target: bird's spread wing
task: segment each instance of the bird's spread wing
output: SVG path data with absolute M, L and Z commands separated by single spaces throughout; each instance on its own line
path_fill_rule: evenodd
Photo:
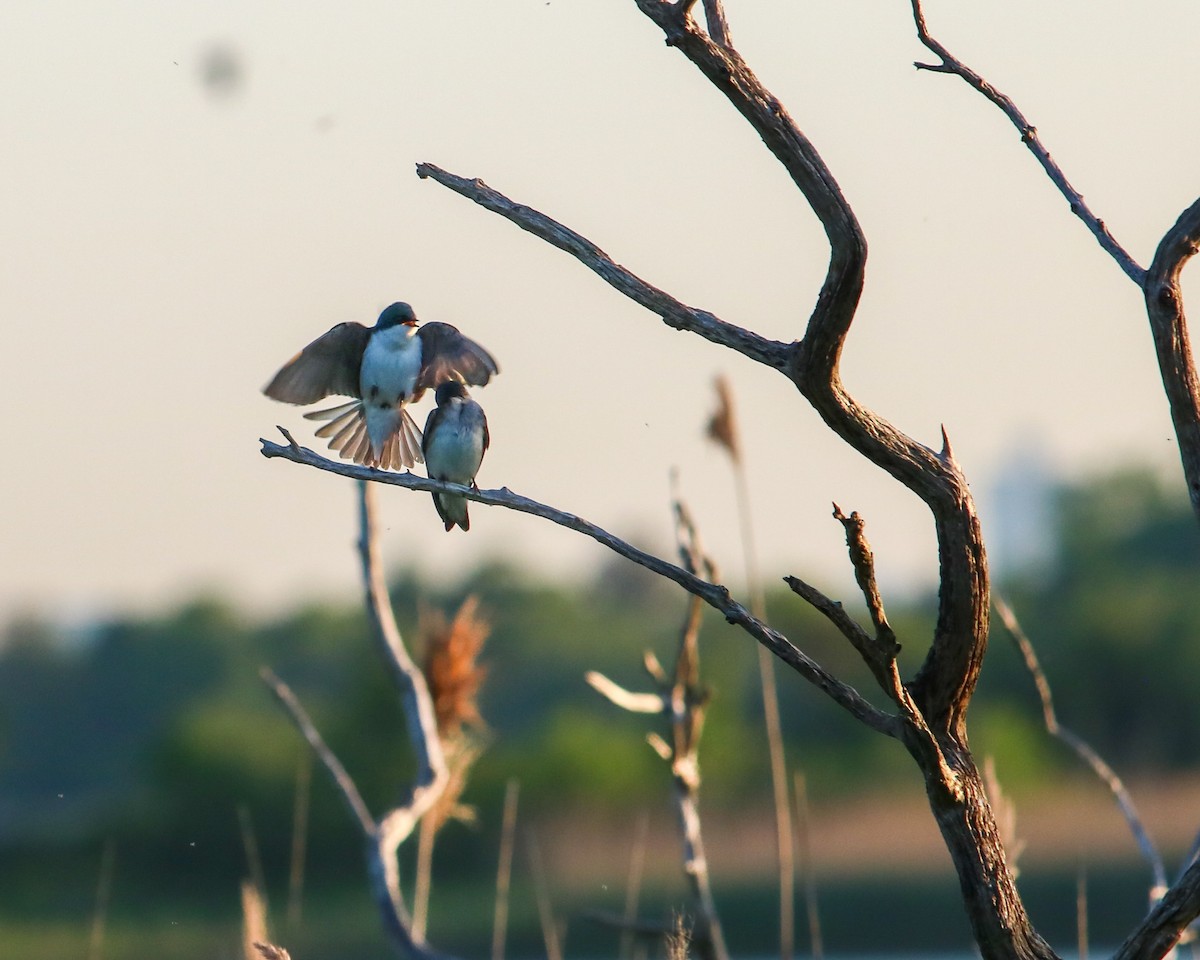
M 422 369 L 413 392 L 415 397 L 426 389 L 433 389 L 446 380 L 456 378 L 471 386 L 484 386 L 499 371 L 495 360 L 483 347 L 461 334 L 453 325 L 437 322 L 432 322 L 420 326 L 417 331 L 422 340 Z
M 315 402 L 331 394 L 338 394 L 356 397 L 360 396 L 359 376 L 361 363 L 370 329 L 356 322 L 340 323 L 311 343 L 281 368 L 262 392 L 273 399 L 294 404 L 306 404 Z

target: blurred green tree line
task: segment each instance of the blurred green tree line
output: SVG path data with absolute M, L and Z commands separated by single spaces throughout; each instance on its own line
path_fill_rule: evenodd
M 279 873 L 288 859 L 297 778 L 308 758 L 296 733 L 258 678 L 259 665 L 268 665 L 291 685 L 376 812 L 391 802 L 410 769 L 399 706 L 358 604 L 302 607 L 281 618 L 255 623 L 218 598 L 205 598 L 161 616 L 117 619 L 68 633 L 43 620 L 9 622 L 0 649 L 0 849 L 13 870 L 50 850 L 95 849 L 104 837 L 116 838 L 124 870 L 156 888 L 190 888 L 246 874 L 238 810 L 249 816 L 264 862 Z M 1059 490 L 1054 499 L 1051 560 L 1003 585 L 1054 684 L 1060 716 L 1126 775 L 1167 773 L 1200 764 L 1200 701 L 1194 690 L 1200 671 L 1200 542 L 1188 503 L 1150 472 L 1132 469 Z M 647 648 L 669 661 L 685 607 L 683 594 L 630 564 L 614 559 L 587 584 L 567 586 L 534 581 L 510 566 L 491 564 L 452 584 L 426 582 L 415 569 L 402 570 L 391 585 L 394 604 L 410 644 L 422 604 L 451 611 L 473 594 L 493 628 L 483 656 L 489 674 L 480 699 L 490 738 L 463 799 L 494 813 L 510 777 L 521 782 L 523 811 L 633 811 L 665 796 L 666 773 L 645 742 L 645 720 L 613 710 L 584 685 L 583 672 L 596 669 L 634 690 L 646 687 L 640 659 Z M 769 787 L 754 651 L 744 636 L 711 616 L 702 634 L 702 672 L 715 694 L 702 747 L 705 803 L 715 808 L 764 801 Z M 868 733 L 786 671 L 779 672 L 780 698 L 791 763 L 805 770 L 814 798 L 886 788 L 913 775 L 897 744 Z M 1005 779 L 1040 777 L 1075 765 L 1045 734 L 1031 681 L 998 622 L 972 717 L 973 745 L 1005 762 Z M 358 836 L 321 771 L 313 771 L 307 852 L 312 876 L 361 881 Z M 874 688 L 850 647 L 782 586 L 768 593 L 769 620 L 812 656 L 868 693 Z M 909 669 L 920 662 L 934 607 L 930 600 L 890 609 Z M 494 870 L 494 850 L 465 829 L 450 829 L 438 851 L 462 872 Z

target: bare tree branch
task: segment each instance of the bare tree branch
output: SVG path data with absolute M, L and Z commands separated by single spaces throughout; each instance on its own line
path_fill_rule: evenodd
M 629 712 L 648 714 L 661 714 L 670 709 L 669 702 L 664 703 L 664 697 L 657 693 L 639 693 L 627 690 L 597 671 L 588 671 L 585 675 L 585 680 L 590 686 L 616 706 Z
M 262 439 L 262 454 L 268 458 L 279 458 L 357 480 L 366 480 L 426 492 L 452 492 L 486 505 L 498 506 L 539 517 L 588 536 L 614 552 L 676 583 L 720 612 L 728 622 L 743 629 L 806 679 L 867 726 L 885 733 L 891 728 L 890 718 L 867 701 L 850 686 L 840 681 L 793 645 L 786 637 L 756 619 L 734 599 L 726 587 L 706 581 L 677 566 L 643 551 L 585 519 L 514 493 L 505 488 L 497 490 L 480 490 L 406 473 L 385 472 L 350 463 L 328 460 L 308 448 L 283 445 Z
M 779 101 L 764 87 L 736 50 L 718 45 L 668 0 L 636 0 L 639 9 L 663 30 L 667 44 L 680 50 L 745 118 L 795 182 L 824 228 L 830 243 L 830 263 L 803 339 L 792 346 L 788 374 L 829 427 L 851 446 L 921 497 L 933 513 L 939 546 L 941 587 L 937 628 L 927 658 L 910 688 L 929 720 L 959 728 L 986 650 L 989 608 L 986 561 L 973 501 L 964 476 L 951 456 L 941 457 L 854 401 L 841 384 L 837 364 L 862 292 L 867 246 L 862 230 L 831 171 Z
M 1069 747 L 1109 788 L 1139 848 L 1151 867 L 1155 898 L 1161 896 L 1168 886 L 1167 874 L 1163 861 L 1144 824 L 1129 793 L 1120 777 L 1086 741 L 1059 723 L 1054 707 L 1050 685 L 1039 662 L 1032 644 L 1011 608 L 1001 597 L 995 597 L 994 602 L 997 612 L 1009 635 L 1021 654 L 1026 667 L 1033 679 L 1042 705 L 1044 722 L 1048 732 Z
M 847 544 L 857 581 L 865 599 L 869 615 L 875 628 L 876 656 L 894 661 L 900 650 L 900 646 L 886 616 L 876 579 L 873 553 L 865 537 L 864 522 L 858 513 L 854 511 L 848 518 L 835 503 L 833 516 L 843 525 L 846 532 Z
M 430 177 L 576 257 L 622 293 L 661 316 L 669 326 L 696 333 L 786 374 L 834 433 L 921 498 L 932 513 L 938 543 L 940 584 L 937 622 L 929 651 L 914 679 L 903 684 L 893 655 L 884 656 L 876 677 L 900 708 L 903 723 L 870 705 L 854 689 L 835 679 L 732 599 L 727 589 L 635 548 L 585 520 L 503 490 L 474 491 L 454 485 L 334 463 L 295 445 L 263 444 L 263 453 L 340 474 L 422 490 L 454 492 L 476 501 L 536 515 L 582 533 L 677 584 L 715 608 L 869 727 L 901 738 L 923 772 L 930 805 L 956 867 L 965 904 L 980 951 L 987 960 L 1049 960 L 1055 954 L 1031 925 L 1015 886 L 983 782 L 966 740 L 965 713 L 977 682 L 988 637 L 990 605 L 987 561 L 972 495 L 943 429 L 941 452 L 915 441 L 853 399 L 841 382 L 838 363 L 862 292 L 867 246 L 856 218 L 819 153 L 710 20 L 706 34 L 691 16 L 696 0 L 635 0 L 640 10 L 662 29 L 668 45 L 679 49 L 745 118 L 795 182 L 824 228 L 831 246 L 828 269 L 802 339 L 786 346 L 683 304 L 641 280 L 586 239 L 535 210 L 516 204 L 479 181 L 465 180 L 427 164 L 418 165 L 419 176 Z M 795 582 L 861 651 L 874 654 L 889 630 L 876 587 L 869 552 L 856 555 L 852 555 L 878 637 L 854 630 L 832 602 L 799 581 Z M 1138 932 L 1145 942 L 1167 942 L 1175 919 L 1194 908 L 1200 870 L 1194 863 Z M 1178 289 L 1169 289 L 1200 235 L 1200 224 L 1181 218 L 1177 238 L 1160 248 L 1162 288 L 1178 302 Z M 1072 205 L 1131 278 L 1140 283 L 1138 267 L 1066 183 Z M 1176 357 L 1187 342 L 1181 309 L 1166 316 L 1167 343 Z M 1042 148 L 1032 127 L 1018 113 L 1014 121 L 1035 153 Z M 918 0 L 911 0 L 922 39 L 937 52 L 925 28 Z M 948 55 L 930 69 L 954 73 Z M 1196 464 L 1200 464 L 1200 432 L 1198 428 Z M 1181 451 L 1192 440 L 1180 434 Z
M 1021 137 L 1071 208 L 1124 273 L 1143 291 L 1163 385 L 1168 400 L 1186 483 L 1194 512 L 1200 520 L 1200 386 L 1190 345 L 1179 283 L 1179 272 L 1200 246 L 1200 200 L 1184 211 L 1160 242 L 1149 270 L 1142 268 L 1114 238 L 1102 219 L 1094 214 L 1043 145 L 1034 126 L 1030 124 L 1015 103 L 955 57 L 928 32 L 920 0 L 910 0 L 919 41 L 939 57 L 940 64 L 914 64 L 920 69 L 956 75 L 998 107 L 1021 133 Z
M 1194 861 L 1113 955 L 1112 960 L 1145 960 L 1164 956 L 1176 945 L 1192 920 L 1200 914 L 1200 860 Z
M 1103 248 L 1133 282 L 1141 286 L 1146 272 L 1115 239 L 1103 221 L 1092 212 L 1077 189 L 1072 186 L 1061 169 L 1041 142 L 1036 129 L 1025 117 L 1013 101 L 952 55 L 928 30 L 920 0 L 911 0 L 914 20 L 918 36 L 922 44 L 939 58 L 939 64 L 914 63 L 918 69 L 956 75 L 1000 109 L 1018 130 L 1022 140 L 1041 165 L 1050 179 L 1067 201 L 1071 210 L 1085 225 Z
M 366 604 L 375 636 L 399 690 L 406 721 L 405 728 L 417 762 L 416 786 L 410 806 L 413 826 L 445 786 L 448 773 L 437 729 L 436 715 L 424 676 L 409 654 L 401 636 L 388 595 L 385 575 L 375 523 L 374 488 L 360 479 L 359 486 L 360 524 L 359 549 Z
M 728 47 L 732 44 L 727 20 L 724 11 L 722 0 L 704 0 L 703 6 L 708 33 L 715 43 L 723 47 Z
M 633 694 L 593 671 L 587 675 L 588 682 L 613 703 L 631 711 L 661 714 L 671 726 L 672 745 L 653 733 L 648 738 L 651 745 L 670 766 L 675 810 L 680 826 L 683 851 L 683 865 L 696 915 L 693 940 L 702 960 L 727 960 L 729 956 L 712 892 L 702 834 L 698 803 L 700 776 L 698 750 L 709 694 L 700 683 L 698 638 L 701 622 L 702 600 L 690 594 L 677 648 L 673 677 L 663 679 L 656 694 Z M 712 570 L 714 566 L 701 545 L 698 529 L 685 504 L 676 492 L 673 505 L 677 543 L 682 563 L 689 571 Z
M 516 203 L 488 186 L 481 180 L 457 176 L 429 163 L 421 163 L 415 168 L 419 177 L 432 179 L 489 210 L 507 218 L 523 229 L 570 254 L 623 294 L 658 315 L 672 328 L 692 332 L 778 370 L 784 369 L 787 361 L 787 346 L 721 320 L 711 313 L 684 304 L 638 277 L 580 234 L 532 208 Z
M 313 753 L 325 767 L 334 785 L 350 812 L 366 835 L 375 830 L 375 822 L 359 792 L 356 785 L 340 761 L 328 746 L 289 686 L 267 667 L 261 667 L 260 677 L 288 712 L 297 728 L 309 745 Z
M 367 868 L 371 889 L 393 947 L 403 956 L 419 960 L 449 960 L 416 937 L 401 894 L 397 851 L 448 784 L 448 774 L 437 732 L 435 714 L 423 676 L 409 656 L 397 626 L 388 596 L 374 520 L 373 489 L 360 481 L 360 532 L 359 547 L 366 603 L 375 636 L 399 688 L 406 719 L 406 730 L 417 761 L 416 781 L 406 802 L 400 803 L 376 822 L 371 816 L 351 777 L 326 744 L 290 688 L 265 667 L 261 672 L 264 681 L 288 711 L 296 725 L 326 769 L 366 839 Z M 297 457 L 307 452 L 285 432 L 290 444 L 280 448 Z
M 1196 515 L 1200 520 L 1200 388 L 1185 315 L 1179 279 L 1183 268 L 1200 246 L 1200 199 L 1182 214 L 1161 241 L 1145 278 L 1144 288 L 1145 300 L 1160 371 L 1177 439 L 1190 500 Z

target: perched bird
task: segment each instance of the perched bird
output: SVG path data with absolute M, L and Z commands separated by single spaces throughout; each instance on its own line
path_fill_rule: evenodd
M 373 328 L 354 322 L 339 323 L 285 364 L 263 390 L 268 397 L 291 404 L 309 404 L 335 393 L 358 398 L 349 403 L 304 415 L 309 419 L 330 421 L 315 432 L 318 437 L 330 437 L 329 447 L 358 463 L 394 469 L 409 468 L 422 459 L 421 433 L 406 407 L 429 389 L 454 378 L 474 386 L 486 385 L 499 368 L 489 352 L 448 324 L 435 322 L 419 326 L 410 304 L 397 301 L 383 310 Z
M 430 413 L 426 423 L 423 441 L 423 450 L 429 478 L 459 483 L 476 489 L 474 479 L 490 441 L 486 417 L 480 405 L 470 398 L 464 384 L 455 380 L 448 380 L 437 387 L 435 397 L 437 406 Z M 435 492 L 432 499 L 448 533 L 456 524 L 465 531 L 469 529 L 468 502 L 462 495 Z

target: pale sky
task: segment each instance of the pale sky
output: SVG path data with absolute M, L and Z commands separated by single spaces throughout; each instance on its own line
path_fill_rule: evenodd
M 577 229 L 652 284 L 774 339 L 801 335 L 829 253 L 817 221 L 751 130 L 628 0 L 496 0 L 490 3 L 82 2 L 5 3 L 0 19 L 0 243 L 0 375 L 7 390 L 0 622 L 27 610 L 67 618 L 160 608 L 215 588 L 257 611 L 357 595 L 351 482 L 258 455 L 258 438 L 285 424 L 303 444 L 324 450 L 298 409 L 271 402 L 258 391 L 285 359 L 338 321 L 371 322 L 387 302 L 408 299 L 422 319 L 453 322 L 497 356 L 503 373 L 476 396 L 488 412 L 493 443 L 478 478 L 582 515 L 618 534 L 669 552 L 668 471 L 673 467 L 728 580 L 742 578 L 728 463 L 702 436 L 718 372 L 733 380 L 745 439 L 764 575 L 800 575 L 849 600 L 853 583 L 829 501 L 865 514 L 884 583 L 897 591 L 934 582 L 934 545 L 925 507 L 832 436 L 782 376 L 662 324 L 567 256 L 412 171 L 420 160 L 475 178 Z M 733 41 L 822 152 L 863 224 L 870 246 L 866 293 L 846 349 L 843 378 L 859 400 L 931 446 L 944 423 L 986 513 L 990 486 L 1014 455 L 1038 447 L 1059 476 L 1073 477 L 1136 458 L 1179 470 L 1140 295 L 1075 218 L 998 111 L 956 79 L 912 69 L 921 58 L 906 0 L 728 0 Z M 1200 119 L 1194 79 L 1200 5 L 1191 0 L 1144 2 L 1007 0 L 987 3 L 928 2 L 931 31 L 1020 105 L 1070 178 L 1143 266 L 1162 234 L 1200 193 Z M 438 573 L 506 554 L 549 574 L 582 574 L 605 557 L 600 547 L 543 521 L 473 504 L 471 533 L 444 533 L 427 494 L 388 489 L 383 498 L 388 560 L 416 559 Z M 201 67 L 212 49 L 234 50 L 245 72 L 236 90 L 206 88 Z M 1185 284 L 1195 315 L 1200 285 Z

